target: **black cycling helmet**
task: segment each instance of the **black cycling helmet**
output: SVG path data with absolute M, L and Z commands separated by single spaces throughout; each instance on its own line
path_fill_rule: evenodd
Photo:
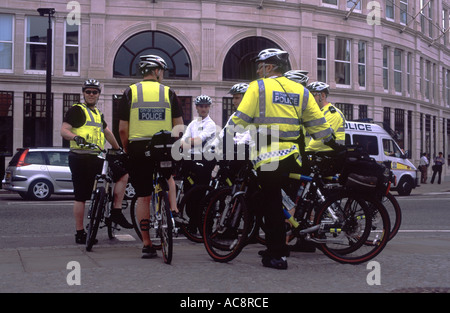
M 139 70 L 143 76 L 153 69 L 154 69 L 161 68 L 159 69 L 167 70 L 168 68 L 167 64 L 164 59 L 156 55 L 142 55 L 141 57 L 140 55 Z
M 101 91 L 101 89 L 100 82 L 98 80 L 94 79 L 87 79 L 83 84 L 82 89 L 83 93 L 87 88 L 93 88 L 98 90 L 100 94 Z
M 231 95 L 238 94 L 244 94 L 248 88 L 250 86 L 246 83 L 239 83 L 234 85 L 233 85 L 229 92 L 229 94 L 233 94 Z
M 309 91 L 314 92 L 325 92 L 328 96 L 329 92 L 329 87 L 331 87 L 327 84 L 322 82 L 315 82 L 311 83 L 306 87 Z
M 289 71 L 284 73 L 284 76 L 291 80 L 292 80 L 301 84 L 306 87 L 309 77 L 306 75 L 310 72 L 303 70 L 291 70 Z
M 211 105 L 212 103 L 212 101 L 210 97 L 206 95 L 199 95 L 195 100 L 195 105 L 202 105 L 206 104 L 207 105 Z

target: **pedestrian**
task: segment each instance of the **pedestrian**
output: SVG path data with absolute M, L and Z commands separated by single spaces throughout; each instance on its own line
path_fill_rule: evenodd
M 437 154 L 439 155 L 434 158 L 434 164 L 432 167 L 433 172 L 431 180 L 431 184 L 433 184 L 435 179 L 436 174 L 438 174 L 438 184 L 441 184 L 441 181 L 442 167 L 445 163 L 445 159 L 443 158 L 443 154 L 444 153 L 440 152 Z
M 427 174 L 429 163 L 427 156 L 427 153 L 422 153 L 422 155 L 419 162 L 419 169 L 421 173 L 421 182 L 422 184 L 426 184 L 427 178 Z
M 232 120 L 235 125 L 241 125 L 245 128 L 250 125 L 256 126 L 258 132 L 257 143 L 257 156 L 253 161 L 261 188 L 265 205 L 261 208 L 265 221 L 267 250 L 263 255 L 262 262 L 263 266 L 279 269 L 287 269 L 288 265 L 286 257 L 288 253 L 285 237 L 285 219 L 281 206 L 281 189 L 286 180 L 285 175 L 301 165 L 300 149 L 297 142 L 300 137 L 301 122 L 303 122 L 306 129 L 314 139 L 322 139 L 327 143 L 338 149 L 337 145 L 332 136 L 332 130 L 309 91 L 299 84 L 281 75 L 289 69 L 289 56 L 287 52 L 279 49 L 270 48 L 261 51 L 256 58 L 258 79 L 250 84 Z
M 152 158 L 146 156 L 147 148 L 153 135 L 161 130 L 172 131 L 174 126 L 183 124 L 181 106 L 177 96 L 171 88 L 162 84 L 164 74 L 168 67 L 164 59 L 156 55 L 141 55 L 139 65 L 139 71 L 143 76 L 143 80 L 130 86 L 125 90 L 119 106 L 119 132 L 121 141 L 125 151 L 129 154 L 129 170 L 131 182 L 135 190 L 137 198 L 136 213 L 143 239 L 142 258 L 151 258 L 157 255 L 149 234 L 151 197 L 153 190 L 153 176 L 154 168 Z M 169 201 L 173 216 L 178 218 L 178 210 L 176 206 L 176 189 L 173 176 L 168 180 L 169 186 Z
M 99 150 L 94 150 L 84 145 L 87 143 L 94 143 L 104 150 L 105 140 L 110 143 L 113 149 L 120 149 L 118 142 L 104 120 L 104 116 L 96 106 L 101 92 L 101 87 L 99 82 L 94 79 L 89 79 L 84 82 L 82 89 L 84 102 L 74 104 L 67 112 L 61 127 L 61 134 L 63 138 L 70 141 L 69 165 L 72 175 L 75 199 L 73 209 L 75 219 L 76 229 L 75 241 L 79 244 L 85 244 L 87 235 L 84 229 L 84 221 L 85 202 L 90 199 L 93 190 L 93 186 L 96 175 L 101 173 L 103 162 L 98 156 Z M 106 222 L 114 222 L 125 228 L 133 228 L 132 224 L 128 222 L 122 213 L 122 201 L 124 197 L 126 186 L 128 182 L 128 175 L 125 171 L 119 174 L 115 171 L 114 201 L 110 219 Z

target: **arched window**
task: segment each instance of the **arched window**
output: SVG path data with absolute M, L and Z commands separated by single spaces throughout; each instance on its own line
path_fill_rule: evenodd
M 139 60 L 139 56 L 144 55 L 153 54 L 158 55 L 164 59 L 168 65 L 169 70 L 165 71 L 164 78 L 175 79 L 191 79 L 191 64 L 190 59 L 184 47 L 173 37 L 164 33 L 156 31 L 146 31 L 134 35 L 125 41 L 123 45 L 119 49 L 115 57 L 114 64 L 114 77 L 134 77 L 140 75 L 137 70 Z
M 262 49 L 275 48 L 282 49 L 281 47 L 272 41 L 266 38 L 253 36 L 242 39 L 232 46 L 226 55 L 223 67 L 223 80 L 244 81 L 251 81 L 258 78 L 256 75 L 256 71 L 257 67 L 254 59 Z

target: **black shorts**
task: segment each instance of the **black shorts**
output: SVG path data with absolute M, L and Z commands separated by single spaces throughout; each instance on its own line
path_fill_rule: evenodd
M 138 197 L 143 197 L 150 196 L 153 191 L 153 180 L 154 164 L 153 160 L 145 155 L 146 148 L 148 144 L 148 141 L 138 141 L 129 143 L 128 150 L 129 158 L 128 163 L 128 167 L 130 178 L 131 183 Z
M 87 155 L 83 154 L 69 153 L 69 166 L 72 174 L 72 178 L 74 189 L 75 201 L 79 201 L 83 202 L 87 200 L 91 199 L 95 177 L 96 175 L 101 173 L 103 162 L 97 155 Z

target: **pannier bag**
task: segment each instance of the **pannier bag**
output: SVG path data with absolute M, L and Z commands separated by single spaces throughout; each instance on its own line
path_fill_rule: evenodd
M 375 192 L 378 194 L 386 194 L 391 173 L 389 164 L 381 164 L 377 162 L 360 146 L 348 146 L 342 171 L 340 175 L 340 183 L 350 190 L 362 192 Z

